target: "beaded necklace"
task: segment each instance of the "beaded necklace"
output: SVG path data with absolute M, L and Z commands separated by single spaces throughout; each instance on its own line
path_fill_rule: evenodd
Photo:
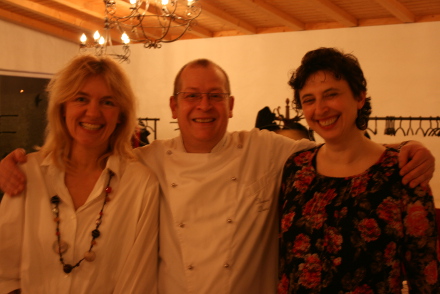
M 91 251 L 96 243 L 95 239 L 99 237 L 100 233 L 99 228 L 102 222 L 103 212 L 105 206 L 110 200 L 108 195 L 113 191 L 110 185 L 111 180 L 114 174 L 111 170 L 108 170 L 109 176 L 107 185 L 104 190 L 106 194 L 105 195 L 103 204 L 99 213 L 96 221 L 96 225 L 95 229 L 91 231 L 92 238 L 90 248 L 85 253 L 83 258 L 78 261 L 75 265 L 67 264 L 64 262 L 63 253 L 65 253 L 69 247 L 68 244 L 61 239 L 60 225 L 59 208 L 60 198 L 56 195 L 51 197 L 50 201 L 52 205 L 52 211 L 54 215 L 54 220 L 56 223 L 56 235 L 57 239 L 54 244 L 54 248 L 55 252 L 59 254 L 59 259 L 63 267 L 63 271 L 68 274 L 75 268 L 79 266 L 83 260 L 91 262 L 95 260 L 96 255 L 94 251 Z

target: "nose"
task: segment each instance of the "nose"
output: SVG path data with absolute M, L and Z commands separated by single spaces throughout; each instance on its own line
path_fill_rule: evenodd
M 315 105 L 316 105 L 316 112 L 319 114 L 325 113 L 328 109 L 327 102 L 326 104 L 326 99 L 317 99 L 317 101 Z
M 202 97 L 197 106 L 199 107 L 197 108 L 204 110 L 208 110 L 212 107 L 212 103 L 208 95 L 209 94 L 204 93 L 203 92 Z
M 86 113 L 88 116 L 95 117 L 100 115 L 101 113 L 100 105 L 97 101 L 93 101 L 93 99 L 91 102 L 87 104 Z

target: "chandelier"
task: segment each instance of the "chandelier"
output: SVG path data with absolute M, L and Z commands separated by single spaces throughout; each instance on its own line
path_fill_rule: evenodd
M 87 51 L 93 50 L 96 55 L 101 55 L 105 54 L 110 55 L 122 61 L 128 61 L 130 54 L 129 43 L 143 43 L 145 48 L 161 48 L 162 43 L 170 43 L 179 40 L 191 27 L 194 21 L 201 13 L 201 6 L 198 0 L 129 0 L 129 3 L 122 0 L 103 0 L 105 6 L 104 29 L 102 34 L 97 31 L 94 33 L 92 42 L 87 42 L 87 36 L 83 33 L 80 39 L 80 51 Z M 116 53 L 114 48 L 109 48 L 113 46 L 113 40 L 117 40 L 120 38 L 121 41 L 116 41 L 114 45 L 121 45 L 121 52 Z

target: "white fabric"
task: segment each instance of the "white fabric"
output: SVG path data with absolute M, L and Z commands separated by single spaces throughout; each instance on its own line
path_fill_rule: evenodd
M 159 186 L 156 177 L 144 166 L 138 162 L 124 162 L 113 156 L 109 158 L 106 168 L 101 175 L 85 204 L 75 211 L 68 191 L 64 184 L 64 173 L 55 167 L 48 158 L 42 159 L 38 152 L 28 155 L 28 161 L 22 167 L 27 177 L 27 190 L 20 197 L 10 197 L 6 194 L 0 206 L 0 293 L 5 293 L 21 287 L 23 293 L 41 294 L 64 293 L 84 294 L 99 293 L 157 293 L 157 248 L 159 200 Z M 56 239 L 55 232 L 56 227 L 49 199 L 56 194 L 61 198 L 60 209 L 60 228 L 61 236 L 70 246 L 64 257 L 65 263 L 74 264 L 81 259 L 90 246 L 91 232 L 96 226 L 95 222 L 102 207 L 104 196 L 103 190 L 107 186 L 108 176 L 107 168 L 116 173 L 110 183 L 113 191 L 110 195 L 111 200 L 105 207 L 100 229 L 101 235 L 93 249 L 96 253 L 96 259 L 92 262 L 84 261 L 68 275 L 64 273 L 57 253 L 53 250 L 52 246 Z
M 277 278 L 278 246 L 277 231 L 278 231 L 277 204 L 282 169 L 288 156 L 294 152 L 316 145 L 308 140 L 297 141 L 266 131 L 255 130 L 228 133 L 211 153 L 186 153 L 180 137 L 164 141 L 155 141 L 147 147 L 138 148 L 137 154 L 157 175 L 164 193 L 160 203 L 159 294 L 179 294 L 183 293 L 212 294 L 268 294 L 275 293 Z

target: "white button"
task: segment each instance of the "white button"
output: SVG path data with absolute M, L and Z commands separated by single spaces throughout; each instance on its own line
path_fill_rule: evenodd
M 176 183 L 172 183 L 171 185 L 173 188 L 177 187 L 177 184 Z
M 192 270 L 193 268 L 192 264 L 191 266 L 190 264 L 187 268 L 189 269 L 187 270 Z
M 224 263 L 224 268 L 229 268 L 230 265 L 227 263 L 225 265 Z
M 228 223 L 232 223 L 232 219 L 230 218 L 228 218 L 227 221 Z
M 184 223 L 180 223 L 179 226 L 181 228 L 185 227 L 185 224 Z
M 173 152 L 171 150 L 167 150 L 166 154 L 167 153 L 169 155 L 171 155 Z
M 238 179 L 236 177 L 232 177 L 231 179 L 232 181 L 236 181 Z

